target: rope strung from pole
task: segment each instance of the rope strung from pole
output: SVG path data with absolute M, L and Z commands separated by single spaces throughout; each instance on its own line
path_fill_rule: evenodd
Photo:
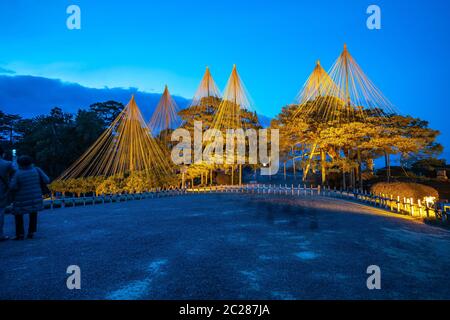
M 368 116 L 374 116 L 383 117 L 397 113 L 396 109 L 393 105 L 363 72 L 361 68 L 349 52 L 347 46 L 344 44 L 344 50 L 333 65 L 328 74 L 318 64 L 311 75 L 297 98 L 297 102 L 299 106 L 295 116 L 306 116 L 312 113 L 316 114 L 316 119 L 325 122 L 335 122 L 342 123 L 354 121 L 359 121 L 364 122 Z
M 166 85 L 162 96 L 156 108 L 148 125 L 154 136 L 161 132 L 170 129 L 176 129 L 180 125 L 181 121 L 178 115 L 178 108 L 175 102 L 169 92 L 167 85 Z
M 141 173 L 148 178 L 156 182 L 161 181 L 171 174 L 171 165 L 165 153 L 150 134 L 149 129 L 145 122 L 133 96 L 127 105 L 111 124 L 86 152 L 59 177 L 58 180 L 64 180 L 91 177 L 100 177 L 121 176 L 137 172 Z
M 216 113 L 213 122 L 212 128 L 220 130 L 244 128 L 244 130 L 247 126 L 244 120 L 243 122 L 242 111 L 253 111 L 253 104 L 243 83 L 237 71 L 236 65 L 234 65 L 230 76 L 224 91 L 222 100 Z
M 189 107 L 201 105 L 203 99 L 206 99 L 211 97 L 216 98 L 221 98 L 221 94 L 210 72 L 209 67 L 206 67 L 206 70 L 198 88 L 189 106 Z
M 328 74 L 321 65 L 319 59 L 313 71 L 308 78 L 304 85 L 302 89 L 296 97 L 296 101 L 299 105 L 303 105 L 307 102 L 312 101 L 319 97 L 323 97 L 323 94 L 327 92 L 331 87 L 332 91 L 338 92 L 340 90 Z

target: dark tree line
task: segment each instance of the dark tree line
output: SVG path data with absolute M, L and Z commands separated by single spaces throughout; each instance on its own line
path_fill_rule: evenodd
M 16 149 L 17 155 L 28 155 L 34 158 L 37 165 L 45 170 L 52 178 L 56 178 L 86 150 L 100 135 L 117 116 L 125 106 L 121 103 L 113 101 L 92 104 L 86 109 L 81 109 L 75 114 L 67 113 L 58 107 L 53 108 L 48 115 L 41 115 L 28 119 L 15 114 L 7 114 L 0 110 L 0 143 L 7 152 L 7 156 L 11 159 L 11 150 Z M 398 124 L 399 128 L 408 129 L 412 132 L 411 138 L 423 137 L 426 146 L 403 162 L 403 165 L 414 173 L 429 177 L 435 177 L 437 169 L 446 167 L 445 160 L 439 160 L 433 157 L 442 151 L 442 146 L 434 141 L 437 132 L 428 129 L 428 122 L 418 122 L 409 117 L 395 117 L 399 121 L 407 121 Z M 189 109 L 179 112 L 187 124 L 197 111 Z M 205 110 L 199 110 L 199 116 L 207 121 L 213 119 L 209 116 L 203 117 Z M 344 135 L 340 133 L 331 135 L 333 139 L 338 137 L 342 139 Z M 394 139 L 389 139 L 385 142 L 391 147 L 394 143 Z M 293 128 L 300 131 L 303 127 L 297 124 Z M 350 137 L 355 137 L 355 131 L 352 130 Z M 285 139 L 281 137 L 282 146 Z M 290 130 L 285 133 L 292 134 Z M 310 129 L 309 134 L 314 133 Z
M 0 110 L 0 142 L 7 151 L 8 157 L 11 157 L 11 152 L 14 148 L 18 155 L 28 155 L 34 158 L 37 165 L 45 170 L 52 178 L 56 178 L 88 148 L 117 116 L 124 107 L 122 103 L 112 101 L 101 103 L 95 103 L 87 109 L 81 109 L 75 114 L 67 113 L 58 107 L 53 108 L 48 115 L 40 115 L 28 120 L 18 115 L 6 114 Z

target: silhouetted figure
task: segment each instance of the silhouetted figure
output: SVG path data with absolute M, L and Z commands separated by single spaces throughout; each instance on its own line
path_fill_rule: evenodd
M 33 166 L 33 160 L 27 156 L 23 156 L 18 159 L 19 170 L 13 176 L 10 184 L 10 188 L 14 195 L 13 206 L 13 212 L 15 216 L 16 230 L 16 236 L 15 240 L 24 240 L 24 223 L 23 214 L 29 214 L 29 229 L 27 238 L 32 239 L 37 229 L 37 213 L 43 209 L 43 193 L 42 186 L 47 185 L 50 181 L 48 177 L 40 168 Z
M 4 223 L 4 219 L 5 209 L 10 203 L 9 190 L 9 186 L 10 178 L 14 172 L 14 168 L 11 162 L 4 160 L 5 155 L 4 150 L 0 147 L 0 241 L 8 240 L 8 237 L 5 236 L 3 231 Z

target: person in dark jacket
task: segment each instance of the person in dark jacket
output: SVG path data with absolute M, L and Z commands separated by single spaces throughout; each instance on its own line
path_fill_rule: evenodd
M 12 163 L 3 159 L 5 156 L 5 151 L 0 147 L 0 241 L 4 241 L 8 239 L 8 237 L 4 235 L 3 229 L 4 225 L 4 220 L 5 208 L 10 204 L 8 200 L 9 186 L 10 179 L 13 173 L 14 173 L 14 169 Z
M 13 193 L 13 212 L 15 216 L 16 230 L 16 236 L 15 240 L 24 240 L 24 223 L 23 214 L 29 214 L 29 229 L 27 238 L 32 239 L 37 229 L 37 213 L 43 209 L 42 184 L 47 185 L 50 181 L 48 177 L 40 168 L 33 166 L 33 160 L 28 156 L 21 156 L 18 160 L 19 169 L 13 176 L 10 185 L 10 189 Z

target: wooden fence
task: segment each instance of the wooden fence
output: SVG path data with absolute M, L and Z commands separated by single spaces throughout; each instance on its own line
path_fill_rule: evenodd
M 344 191 L 333 189 L 326 187 L 316 186 L 296 185 L 247 184 L 242 186 L 230 185 L 204 187 L 200 187 L 189 189 L 153 190 L 148 192 L 132 194 L 104 195 L 100 196 L 48 199 L 44 200 L 44 206 L 49 209 L 91 205 L 138 200 L 153 198 L 211 193 L 233 193 L 256 194 L 296 196 L 320 196 L 344 199 L 358 202 L 362 204 L 387 210 L 400 214 L 407 215 L 422 219 L 436 220 L 448 223 L 450 218 L 450 206 L 443 204 L 433 204 L 425 203 L 419 199 L 394 197 L 394 195 L 376 194 L 354 190 L 350 191 Z

